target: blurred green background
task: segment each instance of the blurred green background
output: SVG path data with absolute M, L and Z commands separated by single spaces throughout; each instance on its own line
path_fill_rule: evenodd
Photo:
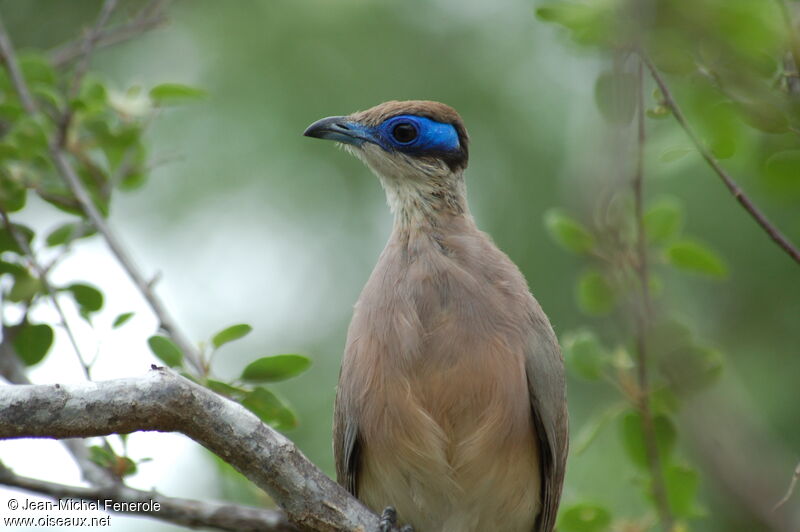
M 617 173 L 620 154 L 594 103 L 594 82 L 608 58 L 575 45 L 561 29 L 536 19 L 533 0 L 411 0 L 397 3 L 362 0 L 278 0 L 225 2 L 197 0 L 173 3 L 168 26 L 95 54 L 92 71 L 118 89 L 175 81 L 205 88 L 207 99 L 159 115 L 146 136 L 152 160 L 159 161 L 144 188 L 115 197 L 110 217 L 143 267 L 163 274 L 158 288 L 189 333 L 198 340 L 231 323 L 248 322 L 256 329 L 246 340 L 231 346 L 216 362 L 219 374 L 231 376 L 258 355 L 299 352 L 315 361 L 309 373 L 275 387 L 295 408 L 302 424 L 288 434 L 316 464 L 333 473 L 330 430 L 335 383 L 351 309 L 390 231 L 391 218 L 378 182 L 358 161 L 329 145 L 303 138 L 302 129 L 320 117 L 353 112 L 390 99 L 434 99 L 458 109 L 473 139 L 467 181 L 471 208 L 480 227 L 518 264 L 559 335 L 588 323 L 601 332 L 614 324 L 582 315 L 576 304 L 574 283 L 584 264 L 549 240 L 542 221 L 546 209 L 559 206 L 590 219 L 592 200 L 607 184 L 624 178 Z M 672 120 L 648 122 L 650 140 L 646 169 L 646 196 L 678 196 L 685 206 L 686 231 L 704 240 L 727 260 L 731 275 L 717 283 L 666 271 L 660 305 L 681 316 L 705 342 L 719 348 L 726 360 L 722 381 L 695 402 L 731 433 L 714 425 L 685 421 L 679 436 L 680 453 L 701 468 L 701 493 L 707 516 L 692 522 L 692 530 L 715 532 L 762 530 L 741 497 L 728 488 L 697 445 L 700 440 L 763 471 L 772 485 L 786 486 L 800 450 L 800 270 L 757 227 L 695 152 L 671 163 L 660 160 L 662 151 L 689 144 Z M 648 506 L 637 487 L 637 473 L 622 455 L 617 427 L 611 424 L 585 452 L 570 459 L 564 501 L 593 500 L 609 506 L 617 517 L 641 515 Z M 0 11 L 17 47 L 49 48 L 69 38 L 95 18 L 100 1 L 3 0 Z M 746 191 L 795 242 L 800 242 L 799 196 L 770 188 L 751 170 L 762 163 L 749 151 L 724 163 Z M 575 380 L 568 384 L 573 435 L 615 395 L 608 385 Z M 49 228 L 63 217 L 44 204 L 31 205 L 33 222 Z M 741 427 L 756 427 L 762 440 L 731 436 Z M 140 353 L 142 372 L 150 360 L 143 336 Z M 122 12 L 139 4 L 122 2 Z

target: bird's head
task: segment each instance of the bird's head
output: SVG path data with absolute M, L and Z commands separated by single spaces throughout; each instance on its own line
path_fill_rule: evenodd
M 369 166 L 380 179 L 387 192 L 390 205 L 395 212 L 411 209 L 424 210 L 439 210 L 446 209 L 460 213 L 466 209 L 463 188 L 463 173 L 468 161 L 468 136 L 462 120 L 454 109 L 444 104 L 431 101 L 391 101 L 345 116 L 333 116 L 316 121 L 305 130 L 304 136 L 333 140 L 339 143 Z

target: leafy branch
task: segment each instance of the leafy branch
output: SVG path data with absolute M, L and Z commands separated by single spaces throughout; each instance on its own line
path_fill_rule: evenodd
M 647 66 L 652 77 L 657 84 L 664 98 L 664 102 L 700 154 L 719 177 L 730 192 L 742 206 L 756 221 L 775 243 L 782 249 L 796 262 L 800 265 L 800 252 L 765 215 L 744 192 L 724 169 L 710 151 L 700 139 L 688 123 L 682 110 L 677 103 L 665 80 L 650 59 L 643 55 L 642 59 Z

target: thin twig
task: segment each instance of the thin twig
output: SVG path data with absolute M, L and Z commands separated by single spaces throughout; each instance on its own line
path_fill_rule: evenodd
M 773 507 L 773 511 L 777 510 L 786 503 L 790 499 L 793 494 L 797 484 L 800 479 L 800 463 L 798 463 L 794 471 L 788 487 L 786 492 L 783 498 Z
M 202 372 L 203 367 L 200 356 L 197 350 L 181 331 L 161 300 L 149 285 L 148 281 L 138 268 L 130 255 L 97 208 L 62 148 L 57 142 L 49 142 L 49 151 L 57 169 L 70 190 L 93 225 L 101 234 L 115 257 L 144 297 L 159 320 L 160 326 L 172 339 L 183 352 L 186 358 L 195 370 Z M 13 84 L 28 114 L 36 115 L 36 108 L 24 79 L 19 72 L 13 47 L 0 18 L 0 53 L 8 66 Z
M 90 368 L 82 355 L 75 336 L 67 321 L 66 316 L 57 298 L 55 291 L 52 287 L 47 278 L 47 273 L 43 266 L 39 263 L 32 249 L 23 235 L 21 235 L 4 210 L 0 209 L 0 216 L 7 230 L 22 251 L 27 257 L 36 274 L 58 315 L 60 324 L 66 332 L 81 367 L 87 380 L 91 380 Z
M 791 257 L 800 265 L 800 252 L 766 217 L 721 166 L 715 158 L 689 125 L 681 109 L 675 100 L 665 81 L 649 58 L 642 54 L 642 58 L 662 93 L 664 101 L 671 110 L 675 118 L 702 156 L 724 183 L 726 187 L 742 206 L 756 221 L 769 236 L 774 241 Z
M 106 29 L 98 33 L 95 39 L 94 49 L 98 49 L 108 47 L 131 39 L 139 35 L 164 24 L 168 20 L 164 11 L 169 0 L 155 0 L 140 10 L 136 17 L 130 22 Z M 80 58 L 83 53 L 83 47 L 84 39 L 77 39 L 60 46 L 50 51 L 50 59 L 54 66 L 60 68 Z
M 637 73 L 637 145 L 635 174 L 632 182 L 637 232 L 637 251 L 638 259 L 636 270 L 640 281 L 641 307 L 635 310 L 637 358 L 638 404 L 642 417 L 645 452 L 652 479 L 652 492 L 663 529 L 667 532 L 672 532 L 674 525 L 674 519 L 669 503 L 650 401 L 650 387 L 648 370 L 647 335 L 651 314 L 651 303 L 649 287 L 649 275 L 646 238 L 643 213 L 644 151 L 646 139 L 645 122 L 643 61 L 639 59 Z
M 117 4 L 117 0 L 105 0 L 95 23 L 87 33 L 83 41 L 81 53 L 81 59 L 78 64 L 73 75 L 68 92 L 67 102 L 74 100 L 77 96 L 80 90 L 81 83 L 89 67 L 90 63 L 91 55 L 100 33 L 108 21 Z M 67 140 L 67 135 L 74 113 L 74 109 L 69 104 L 59 122 L 58 128 L 59 144 L 63 147 Z
M 1 19 L 0 20 L 0 56 L 8 71 L 13 85 L 17 92 L 23 107 L 26 112 L 31 115 L 36 115 L 36 106 L 19 67 L 10 39 Z
M 6 486 L 50 497 L 68 509 L 93 509 L 131 515 L 147 516 L 178 525 L 195 528 L 199 527 L 236 532 L 244 530 L 259 530 L 267 532 L 290 532 L 298 530 L 289 524 L 284 513 L 279 511 L 231 504 L 222 504 L 206 501 L 199 501 L 165 496 L 153 491 L 138 490 L 125 486 L 83 487 L 60 484 L 17 475 L 0 463 L 0 485 Z M 116 506 L 112 503 L 131 503 L 124 506 Z M 81 505 L 79 501 L 85 501 L 92 506 Z

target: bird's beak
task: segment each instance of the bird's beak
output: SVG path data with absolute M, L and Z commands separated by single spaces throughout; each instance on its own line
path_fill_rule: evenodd
M 365 142 L 374 142 L 374 139 L 368 128 L 343 116 L 333 116 L 318 120 L 310 125 L 303 133 L 304 136 L 331 140 L 343 143 L 358 146 L 362 145 Z

